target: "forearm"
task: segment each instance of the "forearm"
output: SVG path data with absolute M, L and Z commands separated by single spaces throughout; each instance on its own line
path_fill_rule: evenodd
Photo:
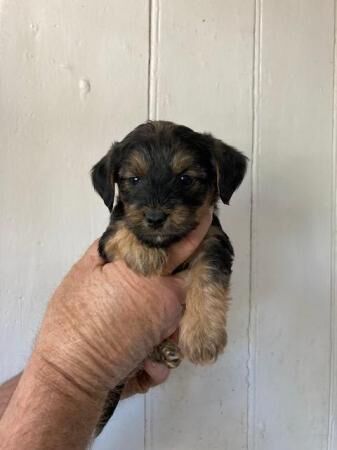
M 0 420 L 3 415 L 7 407 L 12 396 L 19 381 L 21 376 L 21 373 L 20 373 L 8 380 L 0 386 Z
M 0 422 L 0 448 L 14 450 L 23 448 L 27 450 L 68 449 L 81 450 L 86 448 L 92 439 L 93 433 L 103 407 L 105 395 L 104 391 L 96 392 L 85 391 L 78 385 L 73 377 L 50 366 L 37 358 L 33 355 L 12 396 L 8 387 L 8 394 L 11 398 Z

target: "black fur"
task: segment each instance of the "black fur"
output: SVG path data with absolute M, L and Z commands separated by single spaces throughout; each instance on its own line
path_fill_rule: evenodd
M 110 224 L 100 240 L 99 247 L 100 256 L 111 261 L 112 257 L 105 254 L 105 242 L 115 233 L 116 229 L 121 223 L 131 231 L 143 245 L 150 247 L 166 247 L 182 238 L 198 224 L 198 210 L 204 203 L 215 204 L 219 197 L 227 205 L 232 195 L 242 181 L 246 171 L 247 158 L 237 150 L 216 139 L 212 135 L 198 133 L 186 127 L 168 122 L 148 122 L 137 127 L 120 142 L 115 143 L 106 155 L 92 168 L 92 181 L 95 189 L 102 198 L 111 212 Z M 218 218 L 214 216 L 212 225 L 217 231 L 203 241 L 203 257 L 211 271 L 210 275 L 214 282 L 228 285 L 234 253 L 229 238 L 222 230 Z M 99 426 L 98 433 L 102 430 L 117 405 L 123 386 L 118 386 L 118 392 L 109 394 L 105 411 Z M 181 172 L 174 171 L 171 163 L 178 153 L 189 156 L 191 164 Z M 141 173 L 132 166 L 135 153 L 144 165 L 146 173 Z M 148 217 L 157 217 L 160 211 L 167 219 L 161 224 L 150 223 Z M 113 209 L 115 183 L 119 189 L 119 196 Z M 188 262 L 176 270 L 187 269 Z M 138 213 L 130 213 L 130 208 Z
M 225 279 L 227 283 L 232 272 L 232 267 L 234 256 L 234 250 L 227 234 L 223 231 L 218 217 L 214 215 L 213 218 L 212 226 L 218 229 L 219 233 L 207 239 L 204 252 L 204 257 L 211 272 L 211 279 L 218 283 Z
M 111 156 L 113 151 L 113 146 L 110 151 L 94 166 L 91 173 L 92 177 L 92 182 L 94 187 L 97 192 L 102 198 L 104 202 L 110 211 L 112 210 L 114 198 L 115 186 L 113 175 L 113 165 Z
M 241 183 L 246 171 L 247 158 L 235 149 L 207 134 L 198 133 L 186 127 L 168 122 L 148 122 L 137 127 L 120 142 L 114 144 L 108 153 L 93 167 L 92 174 L 93 185 L 111 212 L 114 198 L 114 184 L 118 183 L 119 193 L 117 205 L 111 215 L 111 224 L 122 218 L 127 226 L 146 246 L 165 247 L 182 238 L 197 225 L 196 212 L 209 194 L 213 197 L 211 203 L 215 203 L 219 196 L 227 205 L 233 193 Z M 159 229 L 153 230 L 145 220 L 134 221 L 124 214 L 124 204 L 144 211 L 148 209 L 164 209 L 168 216 L 167 222 Z M 193 159 L 192 167 L 197 175 L 182 180 L 180 174 L 174 174 L 170 165 L 174 156 L 179 150 L 190 154 Z M 140 155 L 146 163 L 148 170 L 146 176 L 140 176 L 136 173 L 132 174 L 139 179 L 136 183 L 127 167 L 134 152 Z M 186 220 L 176 225 L 170 220 L 170 216 L 178 207 L 184 207 L 188 212 Z

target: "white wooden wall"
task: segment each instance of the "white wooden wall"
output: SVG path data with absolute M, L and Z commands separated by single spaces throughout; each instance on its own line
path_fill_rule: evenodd
M 48 0 L 0 0 L 0 119 L 1 141 L 0 180 L 0 382 L 23 368 L 50 294 L 69 267 L 92 240 L 102 232 L 107 222 L 107 212 L 90 185 L 88 171 L 110 144 L 146 118 L 170 119 L 204 131 L 209 131 L 244 151 L 251 158 L 250 173 L 229 207 L 221 209 L 222 222 L 237 251 L 233 280 L 233 299 L 229 322 L 229 345 L 225 354 L 213 368 L 195 368 L 187 363 L 173 373 L 169 382 L 145 396 L 123 402 L 106 430 L 93 447 L 97 450 L 337 450 L 336 255 L 336 104 L 335 45 L 336 39 L 335 2 L 331 0 Z

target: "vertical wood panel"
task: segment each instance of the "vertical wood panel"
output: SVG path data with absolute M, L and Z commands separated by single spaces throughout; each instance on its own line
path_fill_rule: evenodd
M 93 190 L 89 175 L 90 168 L 107 150 L 113 140 L 119 138 L 147 117 L 148 23 L 148 0 L 72 1 L 55 1 L 33 0 L 29 2 L 14 1 L 1 1 L 1 29 L 0 33 L 1 71 L 0 78 L 1 100 L 0 231 L 1 279 L 0 322 L 0 376 L 2 380 L 22 368 L 30 352 L 32 341 L 50 294 L 70 266 L 92 240 L 101 234 L 108 221 L 108 211 Z M 132 450 L 143 448 L 143 397 L 124 403 L 96 445 L 94 449 L 117 448 Z M 132 420 L 132 433 L 126 432 Z
M 241 149 L 249 156 L 252 137 L 252 84 L 254 5 L 253 1 L 171 1 L 154 1 L 152 18 L 153 44 L 151 107 L 152 118 L 167 119 L 190 126 L 200 131 L 209 131 Z M 182 449 L 245 449 L 247 440 L 247 374 L 248 346 L 249 250 L 250 185 L 248 176 L 241 189 L 233 198 L 231 207 L 221 209 L 222 224 L 232 239 L 237 255 L 234 270 L 232 295 L 233 299 L 229 319 L 229 344 L 226 352 L 212 368 L 198 368 L 186 363 L 173 373 L 169 382 L 148 395 L 147 410 L 146 448 L 155 450 Z
M 336 308 L 336 73 L 334 85 L 335 6 L 333 0 L 229 0 L 191 1 L 170 0 L 78 1 L 1 2 L 0 67 L 1 125 L 0 214 L 0 380 L 21 369 L 30 351 L 32 340 L 51 292 L 88 243 L 103 231 L 109 214 L 91 188 L 88 173 L 93 163 L 106 151 L 112 139 L 117 139 L 147 117 L 173 120 L 203 131 L 208 131 L 243 150 L 252 160 L 253 171 L 252 226 L 250 222 L 251 195 L 249 175 L 229 206 L 219 208 L 222 222 L 236 249 L 229 327 L 229 345 L 224 356 L 211 368 L 197 368 L 187 363 L 173 373 L 169 382 L 147 394 L 145 416 L 143 396 L 123 402 L 94 448 L 133 450 L 217 450 L 333 450 L 337 449 L 336 416 L 337 357 Z M 151 37 L 148 43 L 149 22 L 149 4 L 151 8 Z M 250 252 L 250 233 L 252 237 L 252 256 Z
M 336 178 L 337 166 L 337 79 L 337 69 L 336 65 L 337 59 L 337 2 L 334 0 L 334 69 L 333 104 L 334 108 L 333 121 L 333 138 L 332 161 L 331 174 L 332 172 L 332 194 L 331 217 L 332 235 L 331 256 L 331 307 L 330 328 L 331 338 L 330 361 L 330 381 L 329 404 L 329 432 L 327 444 L 327 450 L 333 450 L 337 448 L 337 383 L 337 332 L 336 328 L 337 322 L 337 307 L 336 303 L 337 287 L 337 275 L 336 271 L 337 253 L 337 188 Z
M 330 368 L 330 280 L 332 159 L 334 2 L 327 0 L 318 3 L 312 0 L 284 1 L 269 0 L 262 3 L 261 14 L 261 54 L 259 76 L 258 123 L 256 175 L 253 222 L 253 313 L 252 328 L 254 337 L 255 373 L 255 402 L 251 449 L 262 450 L 315 450 L 327 448 Z

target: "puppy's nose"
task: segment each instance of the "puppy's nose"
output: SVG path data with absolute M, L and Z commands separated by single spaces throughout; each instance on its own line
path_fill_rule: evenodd
M 145 216 L 146 220 L 151 227 L 158 227 L 162 225 L 165 221 L 167 217 L 166 213 L 162 211 L 154 209 L 149 209 L 145 214 Z

